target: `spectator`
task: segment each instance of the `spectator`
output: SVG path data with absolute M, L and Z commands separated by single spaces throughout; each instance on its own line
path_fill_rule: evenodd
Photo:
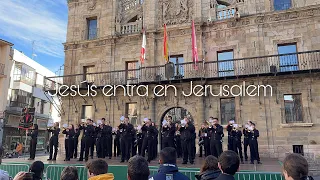
M 34 173 L 33 176 L 33 180 L 41 180 L 42 178 L 43 173 L 44 169 L 44 163 L 41 161 L 36 161 L 32 163 L 29 169 L 29 172 L 33 172 Z
M 178 168 L 176 164 L 177 157 L 176 156 L 176 152 L 175 148 L 170 147 L 166 147 L 160 151 L 160 161 L 159 159 L 160 166 L 157 174 L 154 175 L 149 178 L 149 180 L 161 180 L 165 179 L 176 180 L 189 180 L 189 178 L 183 174 L 179 172 L 178 173 Z
M 8 172 L 1 170 L 0 171 L 0 179 L 3 180 L 9 180 L 10 178 Z M 1 148 L 0 146 L 0 165 L 2 163 L 3 151 L 4 151 L 2 146 Z
M 65 167 L 62 172 L 61 175 L 60 180 L 77 180 L 79 179 L 78 175 L 78 171 L 76 167 L 72 167 L 68 166 L 69 167 Z
M 221 172 L 218 166 L 218 159 L 215 157 L 211 155 L 210 155 L 206 157 L 205 162 L 202 167 L 200 171 L 200 174 L 195 176 L 197 179 L 198 180 L 212 180 L 218 178 L 221 173 Z
M 234 176 L 237 171 L 239 171 L 240 160 L 238 154 L 233 151 L 227 150 L 229 151 L 224 151 L 220 156 L 218 160 L 219 161 L 218 163 L 219 169 L 220 169 L 222 173 L 216 180 L 233 180 L 235 179 Z
M 131 157 L 128 162 L 128 180 L 148 180 L 148 178 L 150 174 L 149 167 L 148 168 L 148 163 L 145 158 L 144 158 L 141 156 L 136 155 L 136 156 Z
M 102 159 L 95 159 L 97 160 L 93 160 L 87 163 L 86 168 L 87 166 L 88 172 L 89 180 L 114 180 L 114 175 L 112 173 L 108 173 L 108 165 L 106 161 Z
M 283 168 L 283 172 L 285 179 L 286 180 L 312 180 L 314 179 L 310 176 L 308 176 L 308 170 L 309 172 L 308 164 L 307 160 L 302 156 L 299 154 L 290 154 L 284 159 Z
M 27 172 L 19 172 L 14 178 L 13 180 L 33 180 L 33 173 Z

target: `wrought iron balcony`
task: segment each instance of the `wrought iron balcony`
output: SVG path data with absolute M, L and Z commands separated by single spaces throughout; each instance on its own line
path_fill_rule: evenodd
M 4 75 L 5 73 L 4 74 L 5 69 L 5 65 L 1 63 L 0 64 L 0 75 Z
M 194 63 L 190 62 L 189 63 L 175 64 L 170 67 L 166 65 L 143 67 L 137 69 L 113 71 L 82 74 L 77 74 L 45 78 L 45 90 L 54 90 L 63 85 L 69 86 L 74 85 L 81 87 L 86 84 L 80 82 L 84 82 L 95 85 L 98 87 L 102 87 L 106 85 L 144 84 L 172 82 L 178 82 L 203 79 L 219 79 L 241 77 L 245 77 L 257 75 L 263 75 L 267 76 L 280 74 L 301 73 L 320 70 L 320 50 L 315 51 L 311 51 L 278 55 L 263 56 L 237 59 L 233 59 L 221 61 L 215 61 L 201 62 L 197 63 L 198 69 L 194 70 Z

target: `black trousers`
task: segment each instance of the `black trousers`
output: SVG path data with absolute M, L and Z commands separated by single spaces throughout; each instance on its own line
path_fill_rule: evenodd
M 77 158 L 78 148 L 78 137 L 77 137 L 73 139 L 73 153 L 71 155 L 75 158 Z
M 85 141 L 86 143 L 84 136 L 81 140 L 80 153 L 80 155 L 79 160 L 83 160 L 84 155 L 85 151 Z
M 158 140 L 155 136 L 153 139 L 152 137 L 152 150 L 153 150 L 151 159 L 153 160 L 157 157 L 158 151 Z
M 93 155 L 94 143 L 94 138 L 90 137 L 86 137 L 84 138 L 85 152 L 85 159 L 87 162 L 89 155 L 89 150 L 93 153 L 90 155 Z
M 106 141 L 105 139 L 107 138 L 100 137 L 98 138 L 97 139 L 96 144 L 97 154 L 98 158 L 105 158 L 105 154 L 106 156 L 105 152 L 106 146 L 105 148 L 106 144 L 105 140 Z
M 114 156 L 117 157 L 115 156 L 120 156 L 121 152 L 120 147 L 120 139 L 116 139 L 115 137 L 114 142 Z
M 112 156 L 112 139 L 113 141 L 112 136 L 110 137 L 111 136 L 107 137 L 106 137 L 104 141 L 106 145 L 105 146 L 105 150 L 104 148 L 105 154 L 105 156 L 111 158 Z
M 57 156 L 58 148 L 58 137 L 51 137 L 50 139 L 49 146 L 50 150 L 49 148 L 49 159 L 53 159 L 55 160 Z M 53 152 L 54 150 L 54 154 Z
M 233 150 L 234 148 L 233 141 L 234 141 L 232 137 L 230 136 L 228 136 L 228 150 Z
M 90 155 L 92 159 L 94 155 L 94 150 L 96 143 L 96 138 L 92 138 L 92 142 L 88 143 L 91 144 L 90 149 Z
M 132 146 L 131 143 L 132 145 L 132 139 L 130 138 L 123 138 L 120 140 L 121 146 L 121 159 L 122 161 L 127 160 L 127 162 L 130 158 L 130 154 Z
M 135 141 L 133 138 L 132 145 L 132 153 L 131 151 L 132 156 L 135 156 L 137 153 L 137 146 L 135 146 Z
M 204 145 L 205 157 L 206 157 L 211 154 L 210 151 L 210 139 L 208 138 L 204 138 Z
M 233 151 L 237 153 L 240 157 L 241 161 L 243 161 L 243 157 L 242 150 L 241 140 L 234 140 L 233 143 Z
M 163 137 L 162 142 L 162 149 L 168 147 L 174 147 L 174 137 Z
M 176 146 L 177 156 L 178 158 L 182 157 L 182 146 L 181 139 L 179 138 L 177 139 L 176 140 Z
M 210 148 L 211 154 L 217 158 L 219 157 L 222 152 L 222 142 L 219 140 L 211 140 L 210 143 Z
M 244 138 L 244 155 L 246 162 L 248 159 L 247 151 L 249 144 L 249 139 L 248 138 Z
M 253 161 L 256 160 L 259 162 L 260 162 L 259 151 L 258 147 L 258 143 L 257 140 L 250 140 L 250 150 L 251 162 L 255 162 Z
M 35 158 L 36 151 L 37 139 L 31 139 L 30 142 L 30 158 L 33 159 Z
M 142 149 L 143 139 L 138 139 L 138 146 L 137 144 L 138 150 L 138 155 L 140 155 L 141 157 Z
M 141 156 L 145 157 L 145 152 L 147 148 L 148 156 L 147 160 L 150 161 L 153 159 L 154 155 L 153 156 L 154 150 L 152 146 L 153 146 L 153 138 L 149 137 L 146 137 L 143 139 L 142 150 Z
M 194 153 L 193 150 L 194 152 L 194 147 L 192 142 L 190 141 L 181 140 L 182 150 L 183 158 L 183 162 L 188 162 L 188 160 L 189 158 L 189 162 L 192 163 L 193 163 L 194 159 L 193 157 Z

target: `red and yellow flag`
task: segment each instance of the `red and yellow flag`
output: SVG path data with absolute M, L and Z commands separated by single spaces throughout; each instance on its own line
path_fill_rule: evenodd
M 164 51 L 164 58 L 167 64 L 169 61 L 168 46 L 168 39 L 167 35 L 166 24 L 164 24 L 164 45 L 163 43 L 164 49 L 163 47 Z

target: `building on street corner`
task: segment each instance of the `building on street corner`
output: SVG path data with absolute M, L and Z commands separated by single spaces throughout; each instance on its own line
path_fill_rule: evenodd
M 64 76 L 46 77 L 46 90 L 52 93 L 62 87 L 76 85 L 84 95 L 88 85 L 96 85 L 98 88 L 96 96 L 59 96 L 62 100 L 62 123 L 80 123 L 81 119 L 90 118 L 97 120 L 103 117 L 111 121 L 112 126 L 116 126 L 120 123 L 119 118 L 123 115 L 129 116 L 134 125 L 141 124 L 144 117 L 149 117 L 160 127 L 164 116 L 168 113 L 175 115 L 173 112 L 184 112 L 176 116 L 180 118 L 185 115 L 191 116 L 197 129 L 211 116 L 219 118 L 222 125 L 226 125 L 231 118 L 243 126 L 249 119 L 255 123 L 260 132 L 259 145 L 261 157 L 284 157 L 286 153 L 294 152 L 315 157 L 319 156 L 320 140 L 320 73 L 320 2 L 315 0 L 274 0 L 266 1 L 244 0 L 150 0 L 146 1 L 126 0 L 111 1 L 99 0 L 68 0 L 69 18 L 66 43 L 64 43 L 65 53 Z M 242 85 L 246 82 L 245 88 L 250 86 L 271 85 L 254 96 L 233 96 L 229 94 L 225 96 L 183 96 L 180 91 L 190 92 L 190 81 L 195 85 L 212 85 L 215 94 L 220 91 L 220 85 Z M 178 92 L 176 97 L 171 90 L 164 97 L 157 97 L 150 89 L 147 96 L 123 96 L 123 90 L 117 89 L 117 95 L 109 97 L 103 95 L 102 88 L 106 85 L 128 85 L 148 85 L 151 89 L 158 84 L 175 86 Z M 193 19 L 195 23 L 199 61 L 196 69 L 192 59 L 191 24 Z M 146 33 L 146 58 L 143 64 L 140 63 L 140 53 L 142 41 L 142 27 Z M 164 24 L 166 24 L 169 60 L 171 64 L 167 65 L 164 56 Z M 224 150 L 228 138 L 224 136 Z

